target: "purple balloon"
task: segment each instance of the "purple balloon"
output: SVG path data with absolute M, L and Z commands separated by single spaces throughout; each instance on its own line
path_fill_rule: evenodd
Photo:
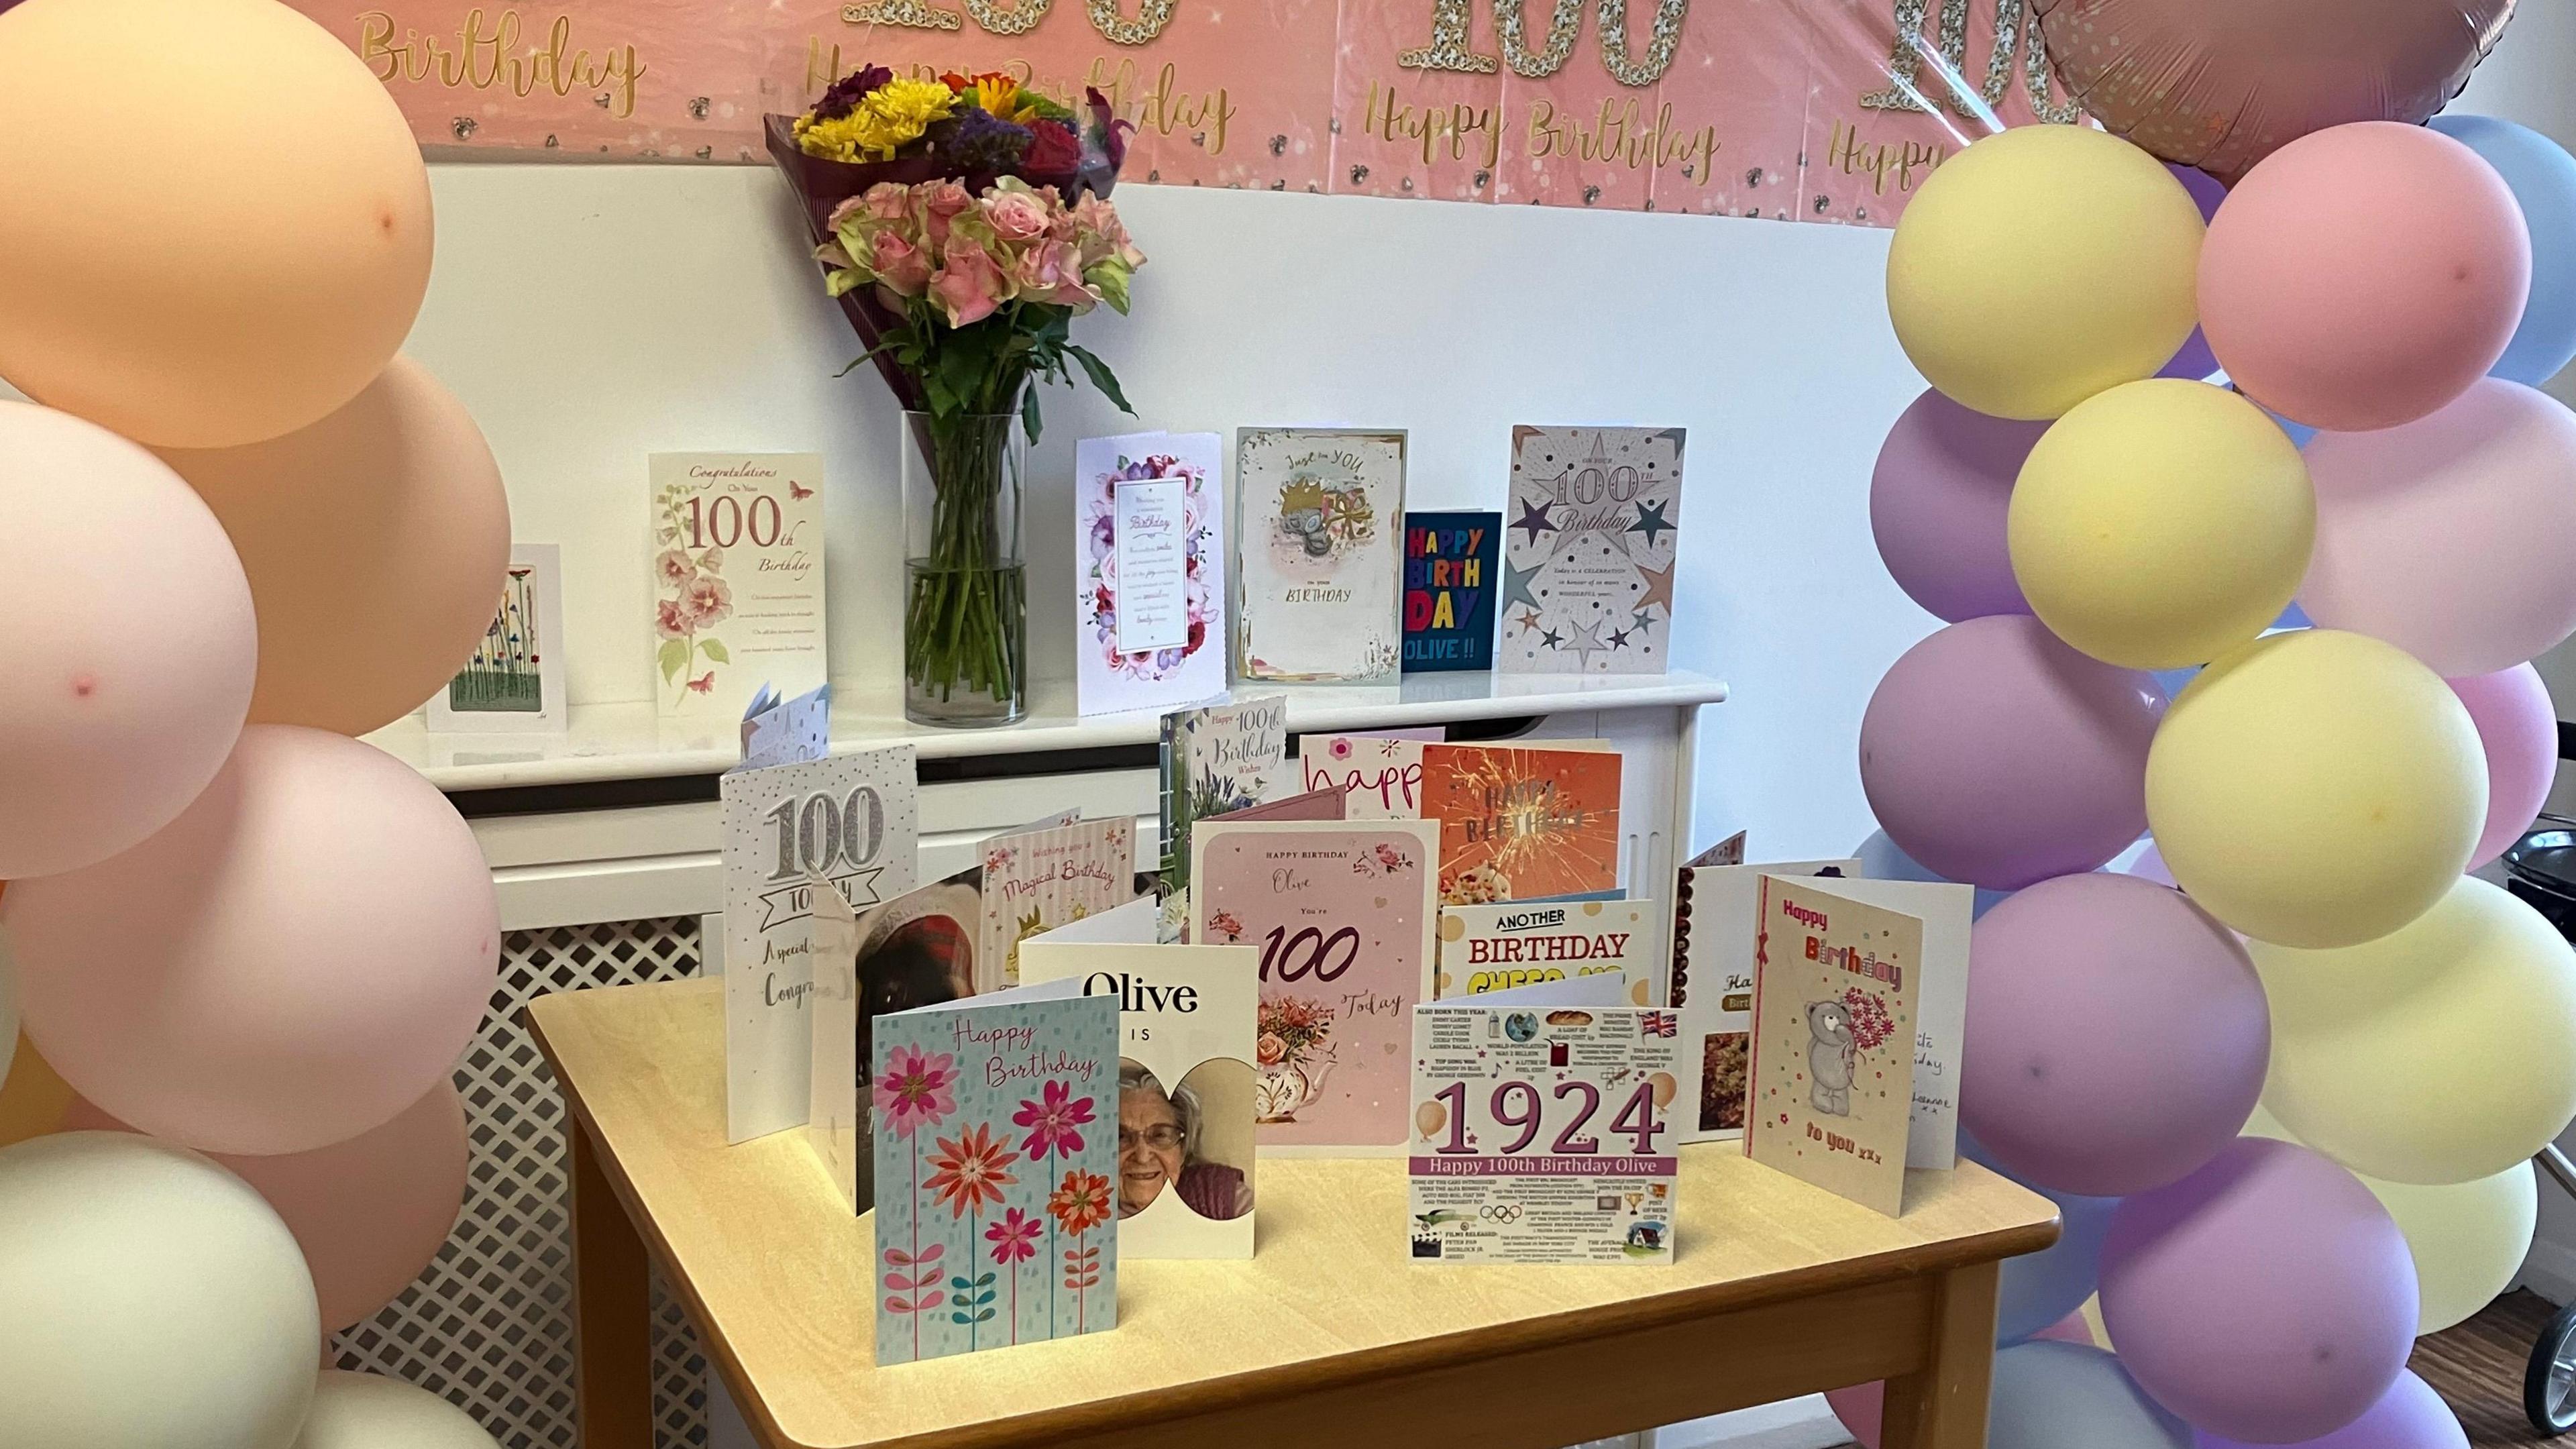
M 2196 326 L 2185 344 L 2159 373 L 2158 377 L 2196 381 L 2204 379 L 2219 371 L 2219 365 L 2200 328 Z M 2196 204 L 2205 223 L 2214 216 L 2227 194 L 2226 186 L 2216 178 L 2194 168 L 2167 162 L 2166 168 L 2184 187 Z
M 2370 1410 L 2347 1427 L 2306 1443 L 2298 1449 L 2467 1449 L 2469 1440 L 2456 1415 L 2432 1388 L 2410 1371 L 2401 1371 L 2395 1383 Z M 2200 1432 L 2195 1438 L 2200 1449 L 2249 1449 L 2239 1442 Z
M 2168 700 L 2149 675 L 2092 660 L 2062 642 L 2029 615 L 1996 615 L 1952 624 L 1907 650 L 1876 687 L 1860 730 L 1860 773 L 1866 796 L 1883 830 L 1905 854 L 1944 879 L 2009 892 L 2055 876 L 2093 871 L 2131 845 L 2145 831 L 2144 776 L 2148 749 Z
M 2210 1434 L 2256 1444 L 2300 1444 L 2343 1430 L 2382 1401 L 2405 1366 L 2418 1322 L 2418 1280 L 2407 1243 L 2385 1208 L 2351 1173 L 2311 1150 L 2286 1142 L 2244 1137 L 2179 1184 L 2129 1198 L 2114 1215 L 2103 1249 L 2100 1299 L 2106 1326 L 2125 1367 L 2157 1402 Z
M 1871 484 L 1871 524 L 1884 564 L 1915 603 L 1947 622 L 1998 614 L 2031 613 L 2014 576 L 2007 551 L 2006 524 L 2010 494 L 2023 462 L 2048 424 L 1999 419 L 1973 412 L 1934 390 L 1925 390 L 1895 422 L 1879 454 Z
M 2259 979 L 2238 939 L 2179 892 L 2130 875 L 2105 873 L 2051 879 L 2015 894 L 1975 924 L 1960 1099 L 1963 1125 L 2010 1175 L 2061 1193 L 2116 1198 L 2167 1186 L 2196 1171 L 2231 1143 L 2261 1096 L 2270 1042 L 2267 1004 Z
M 2532 663 L 2524 663 L 2498 672 L 2449 680 L 2477 728 L 2487 760 L 2489 787 L 2488 817 L 2469 866 L 2473 870 L 2497 858 L 2532 826 L 2554 783 L 2559 753 L 2559 724 L 2545 683 Z

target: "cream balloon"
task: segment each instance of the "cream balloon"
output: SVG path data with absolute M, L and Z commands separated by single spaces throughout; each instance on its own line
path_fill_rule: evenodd
M 2299 1140 L 2364 1175 L 2423 1185 L 2459 1184 L 2493 1176 L 2532 1156 L 2576 1117 L 2576 952 L 2547 920 L 2497 886 L 2463 876 L 2436 906 L 2401 930 L 2360 945 L 2311 952 L 2255 942 L 2249 948 L 2272 1008 L 2273 1048 L 2262 1103 Z
M 496 1441 L 467 1414 L 444 1399 L 409 1384 L 375 1375 L 326 1369 L 315 1384 L 310 1413 L 292 1449 L 497 1449 Z
M 191 1151 L 124 1134 L 66 1132 L 0 1151 L 0 1425 L 9 1444 L 54 1449 L 289 1449 L 313 1399 L 315 1350 L 320 1331 L 312 1285 L 291 1233 L 252 1189 Z
M 2508 1287 L 2529 1252 L 2536 1228 L 2538 1191 L 2533 1165 L 2524 1161 L 2488 1177 L 2452 1185 L 2415 1185 L 2355 1174 L 2391 1214 L 2408 1243 L 2417 1270 L 2420 1305 L 2418 1337 L 2456 1326 L 2483 1309 Z M 2242 1134 L 2295 1142 L 2298 1138 L 2258 1104 Z
M 1908 204 L 1891 243 L 1886 275 L 1889 312 L 1902 347 L 1932 385 L 1965 407 L 1991 416 L 2027 420 L 2053 418 L 2104 389 L 2155 376 L 2193 333 L 2196 268 L 2205 228 L 2196 202 L 2161 162 L 2133 145 L 2087 127 L 2033 125 L 1986 135 L 1937 168 Z
M 274 0 L 25 0 L 0 17 L 0 133 L 10 137 L 0 185 L 0 374 L 35 398 L 151 445 L 226 446 L 278 436 L 320 419 L 353 397 L 387 364 L 411 326 L 425 292 L 433 248 L 431 198 L 421 154 L 400 109 L 364 62 L 326 28 Z M 185 151 L 140 160 L 144 134 L 184 129 Z
M 2008 540 L 2014 576 L 2037 617 L 2075 649 L 2114 665 L 2151 671 L 2201 665 L 2257 637 L 2288 606 L 2306 571 L 2316 528 L 2316 499 L 2298 449 L 2262 410 L 2228 390 L 2193 381 L 2151 379 L 2115 387 L 2076 405 L 2041 437 L 2021 469 L 2008 506 Z
M 2212 916 L 2250 938 L 2303 948 L 2347 946 L 2386 936 L 2432 908 L 2464 870 L 2485 823 L 2487 788 L 2484 750 L 2468 711 L 2442 679 L 2393 645 L 2360 635 L 2311 628 L 2262 638 L 2210 665 L 2172 703 L 2150 749 L 2145 784 L 2150 833 L 2178 885 Z
M 258 678 L 249 718 L 362 735 L 414 710 L 466 663 L 492 619 L 504 588 L 511 538 L 509 503 L 489 446 L 464 406 L 421 364 L 399 356 L 363 393 L 327 418 L 280 439 L 220 451 L 164 450 L 160 456 L 196 489 L 228 531 L 239 553 L 258 612 Z
M 0 1083 L 5 1083 L 13 1065 L 19 1037 L 19 1011 L 15 981 L 15 963 L 6 949 L 5 942 L 0 942 Z

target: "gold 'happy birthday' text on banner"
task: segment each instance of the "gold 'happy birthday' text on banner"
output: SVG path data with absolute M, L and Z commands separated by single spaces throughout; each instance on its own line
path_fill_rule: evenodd
M 839 75 L 871 62 L 913 72 L 1004 70 L 1069 102 L 1096 87 L 1134 127 L 1126 181 L 1887 224 L 1939 161 L 1995 126 L 2075 118 L 2052 82 L 2026 0 L 1381 0 L 856 0 L 562 0 L 543 6 L 471 0 L 290 0 L 345 39 L 398 99 L 425 145 L 474 151 L 760 162 L 762 114 L 800 111 Z

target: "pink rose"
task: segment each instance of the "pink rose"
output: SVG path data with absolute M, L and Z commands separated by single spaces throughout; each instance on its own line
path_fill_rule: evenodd
M 904 297 L 919 296 L 928 286 L 932 274 L 929 260 L 922 250 L 892 229 L 878 231 L 873 237 L 870 267 L 878 281 Z
M 882 182 L 870 187 L 858 200 L 873 219 L 888 223 L 900 222 L 907 216 L 911 197 L 907 188 L 897 183 Z
M 1275 1066 L 1284 1061 L 1288 1054 L 1287 1043 L 1277 1034 L 1264 1032 L 1259 1038 L 1256 1045 L 1256 1057 L 1261 1066 Z
M 665 639 L 678 639 L 692 632 L 690 622 L 680 599 L 665 599 L 658 602 L 656 616 L 656 632 Z
M 962 236 L 946 250 L 944 266 L 931 283 L 929 291 L 948 318 L 952 327 L 963 327 L 988 317 L 1013 294 L 1011 284 L 983 245 Z
M 1132 270 L 1144 264 L 1146 257 L 1133 244 L 1129 234 L 1111 203 L 1087 194 L 1074 206 L 1073 215 L 1082 237 L 1081 247 L 1085 268 L 1101 260 L 1114 257 Z
M 1032 300 L 1073 308 L 1078 312 L 1087 312 L 1098 300 L 1083 284 L 1079 251 L 1068 243 L 1040 240 L 1030 245 L 1019 259 L 1015 277 L 1021 295 Z
M 974 206 L 973 197 L 957 182 L 944 180 L 924 184 L 915 190 L 925 219 L 925 232 L 933 249 L 944 247 L 948 241 L 950 222 Z
M 1007 242 L 1023 242 L 1046 235 L 1049 227 L 1049 207 L 1035 194 L 1027 190 L 998 188 L 984 196 L 981 205 L 984 215 L 997 237 Z
M 701 575 L 690 583 L 678 604 L 692 631 L 716 623 L 730 616 L 730 588 L 723 580 L 711 575 Z

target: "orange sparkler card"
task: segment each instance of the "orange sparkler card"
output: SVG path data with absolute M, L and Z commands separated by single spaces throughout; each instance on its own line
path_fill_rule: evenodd
M 1528 749 L 1436 744 L 1424 747 L 1421 814 L 1441 821 L 1441 897 L 1443 904 L 1473 904 L 1604 893 L 1617 889 L 1621 756 L 1608 751 Z

